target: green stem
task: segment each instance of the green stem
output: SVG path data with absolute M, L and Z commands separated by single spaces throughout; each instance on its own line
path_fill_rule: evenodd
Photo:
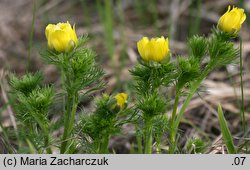
M 157 154 L 161 154 L 161 142 L 162 134 L 159 134 L 156 138 L 156 152 Z
M 173 109 L 171 120 L 171 122 L 174 122 L 176 115 L 177 110 L 180 97 L 180 93 L 178 92 L 177 91 L 174 104 Z
M 199 79 L 195 82 L 194 83 L 191 88 L 189 94 L 180 110 L 179 114 L 177 116 L 173 126 L 171 129 L 170 134 L 170 141 L 172 142 L 170 146 L 169 153 L 173 154 L 175 152 L 176 144 L 176 136 L 177 132 L 181 119 L 191 100 L 196 91 L 199 87 L 201 83 L 205 78 L 210 71 L 209 66 L 203 71 L 203 73 Z
M 49 146 L 49 128 L 48 124 L 44 124 L 44 121 L 43 123 L 37 115 L 40 113 L 36 113 L 34 114 L 33 115 L 33 116 L 37 122 L 41 129 L 43 133 L 44 135 L 45 133 L 44 141 L 44 145 L 46 148 L 46 150 L 47 154 L 51 154 L 52 152 L 51 148 Z M 36 132 L 38 136 L 39 135 L 38 132 L 33 131 L 35 130 L 32 130 L 35 134 Z
M 64 116 L 64 131 L 63 135 L 61 148 L 60 152 L 63 153 L 65 153 L 68 146 L 69 141 L 68 138 L 69 138 L 71 133 L 73 129 L 74 122 L 76 110 L 77 110 L 78 100 L 77 94 L 71 95 L 70 93 L 68 96 L 67 110 Z
M 245 117 L 244 98 L 244 94 L 243 79 L 243 65 L 242 50 L 242 39 L 240 39 L 240 76 L 241 92 L 241 101 L 242 99 L 241 106 L 241 115 L 243 130 L 243 134 L 244 132 L 243 137 L 245 138 L 247 134 L 246 126 L 246 124 L 247 126 Z M 246 143 L 246 151 L 248 150 L 247 145 Z
M 69 95 L 68 94 L 67 101 L 67 108 L 65 113 L 64 114 L 64 131 L 62 139 L 62 143 L 61 145 L 60 152 L 61 154 L 65 152 L 67 144 L 67 138 L 68 130 L 70 115 L 70 108 L 72 101 L 72 97 Z
M 170 148 L 171 152 L 169 153 L 174 153 L 175 147 L 176 149 L 175 142 L 175 136 L 173 136 L 175 129 L 174 127 L 175 123 L 176 114 L 177 110 L 180 97 L 180 94 L 178 90 L 176 93 L 175 101 L 174 103 L 173 110 L 171 119 L 170 132 Z
M 242 117 L 242 121 L 244 135 L 246 133 L 246 129 L 245 118 L 244 103 L 244 94 L 243 79 L 243 66 L 242 51 L 242 41 L 240 38 L 240 73 L 241 89 L 241 97 L 242 101 L 241 105 Z
M 137 129 L 136 138 L 138 150 L 138 153 L 141 154 L 143 153 L 142 146 L 142 136 L 138 129 L 138 127 L 136 127 Z
M 108 148 L 109 140 L 109 136 L 108 136 L 104 137 L 104 138 L 100 144 L 100 146 L 99 153 L 102 154 L 108 154 L 109 153 Z
M 70 130 L 69 131 L 70 133 L 73 129 L 74 120 L 76 111 L 77 111 L 78 101 L 76 94 L 73 101 L 73 108 L 71 113 L 71 117 L 69 125 L 70 129 L 69 127 Z
M 52 154 L 52 151 L 50 147 L 49 146 L 49 133 L 46 133 L 46 135 L 44 141 L 46 149 L 47 154 Z
M 152 134 L 152 126 L 151 119 L 146 119 L 145 122 L 145 133 L 144 131 L 145 135 L 145 152 L 143 153 L 147 154 L 151 154 L 152 152 L 152 139 L 153 141 Z

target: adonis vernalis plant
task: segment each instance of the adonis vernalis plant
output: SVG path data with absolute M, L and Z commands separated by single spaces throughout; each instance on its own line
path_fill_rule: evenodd
M 83 47 L 83 46 L 87 38 L 77 38 L 74 25 L 72 29 L 72 26 L 68 23 L 59 23 L 55 25 L 49 24 L 44 31 L 48 41 L 48 45 L 49 49 L 45 53 L 41 53 L 43 58 L 49 63 L 54 64 L 60 69 L 61 73 L 62 88 L 66 92 L 64 101 L 65 103 L 64 120 L 64 132 L 62 138 L 62 143 L 60 149 L 60 153 L 73 153 L 74 149 L 70 148 L 70 146 L 74 146 L 74 140 L 69 139 L 73 137 L 73 133 L 75 126 L 75 116 L 79 102 L 80 90 L 82 90 L 86 87 L 93 85 L 92 90 L 98 89 L 101 84 L 100 79 L 104 72 L 99 68 L 95 62 L 95 53 L 90 49 Z
M 179 124 L 184 113 L 190 101 L 202 82 L 210 72 L 219 67 L 232 63 L 239 55 L 239 49 L 234 47 L 234 44 L 230 41 L 237 36 L 242 24 L 246 17 L 243 9 L 233 8 L 230 12 L 230 6 L 227 12 L 221 17 L 218 23 L 218 28 L 214 28 L 212 33 L 208 38 L 201 36 L 194 36 L 189 39 L 188 45 L 192 53 L 189 57 L 179 56 L 177 58 L 177 63 L 170 61 L 161 63 L 165 57 L 169 55 L 168 43 L 167 38 L 164 42 L 164 38 L 153 38 L 149 41 L 147 37 L 142 38 L 137 44 L 138 50 L 140 55 L 145 62 L 142 62 L 131 71 L 132 74 L 136 82 L 135 89 L 139 96 L 138 100 L 141 101 L 137 105 L 138 110 L 140 110 L 144 124 L 143 130 L 144 128 L 145 153 L 152 153 L 152 130 L 153 124 L 151 120 L 157 115 L 164 113 L 164 105 L 167 105 L 160 96 L 159 89 L 160 86 L 170 87 L 172 81 L 176 87 L 176 95 L 169 127 L 169 153 L 175 153 L 177 150 L 177 141 L 176 137 Z M 184 87 L 189 90 L 187 97 L 179 112 L 177 110 L 180 96 L 184 94 L 182 90 Z M 209 56 L 209 61 L 206 65 L 202 65 L 203 60 Z M 157 62 L 153 64 L 149 64 L 148 61 Z
M 109 96 L 105 94 L 99 99 L 96 102 L 96 109 L 93 113 L 83 117 L 82 118 L 79 124 L 79 128 L 81 133 L 81 137 L 84 144 L 83 147 L 90 153 L 109 153 L 108 147 L 109 145 L 109 140 L 111 135 L 118 134 L 121 130 L 122 125 L 129 121 L 120 119 L 122 116 L 130 111 L 125 105 L 127 101 L 127 94 L 123 93 L 120 93 L 114 96 Z
M 218 68 L 235 62 L 239 55 L 240 51 L 232 42 L 238 35 L 246 16 L 243 9 L 229 6 L 227 12 L 219 18 L 217 27 L 213 28 L 211 33 L 208 37 L 196 35 L 188 39 L 187 45 L 190 50 L 189 56 L 173 56 L 169 47 L 169 41 L 164 36 L 153 38 L 144 37 L 136 43 L 139 55 L 138 62 L 130 72 L 133 78 L 132 82 L 134 92 L 131 96 L 126 93 L 110 94 L 103 94 L 95 100 L 95 107 L 91 110 L 84 110 L 80 105 L 81 99 L 95 91 L 103 89 L 104 84 L 102 77 L 104 73 L 95 60 L 96 55 L 94 51 L 86 47 L 87 37 L 77 37 L 76 28 L 68 22 L 48 25 L 45 29 L 45 36 L 47 40 L 47 48 L 40 52 L 43 59 L 46 63 L 55 65 L 60 73 L 61 86 L 56 88 L 52 85 L 44 85 L 42 72 L 28 73 L 20 78 L 13 74 L 10 77 L 10 103 L 16 113 L 19 129 L 17 136 L 18 142 L 17 153 L 112 153 L 116 152 L 110 148 L 109 143 L 112 136 L 121 134 L 123 125 L 130 123 L 135 127 L 136 146 L 130 152 L 150 154 L 155 153 L 179 153 L 185 151 L 189 153 L 204 153 L 207 143 L 198 138 L 189 138 L 183 149 L 178 146 L 178 139 L 182 136 L 178 132 L 180 122 L 193 96 L 209 73 Z M 51 119 L 53 106 L 58 103 L 62 105 L 61 109 L 63 126 L 63 130 L 60 139 L 52 139 L 53 125 Z M 224 140 L 230 139 L 225 142 L 230 153 L 238 153 L 229 130 L 221 108 L 219 106 L 219 118 Z M 173 105 L 168 101 L 172 100 L 164 93 L 171 87 L 175 87 L 175 99 Z M 184 102 L 178 110 L 180 97 L 185 98 Z M 171 117 L 165 114 L 168 108 L 172 108 Z M 168 147 L 163 149 L 163 145 Z

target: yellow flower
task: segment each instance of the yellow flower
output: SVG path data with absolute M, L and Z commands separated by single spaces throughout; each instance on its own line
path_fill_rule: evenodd
M 72 27 L 69 23 L 69 22 L 65 23 L 59 23 L 55 25 L 54 24 L 50 24 L 46 27 L 45 32 L 46 37 L 48 41 L 48 44 L 49 48 L 54 49 L 59 52 L 64 52 L 72 50 L 74 47 L 75 46 L 77 45 L 78 41 L 75 30 L 75 26 Z
M 235 7 L 231 8 L 232 7 L 228 6 L 228 9 L 226 13 L 220 17 L 219 22 L 218 20 L 218 25 L 219 29 L 220 29 L 225 32 L 232 33 L 236 33 L 241 29 L 241 25 L 242 25 L 246 18 L 246 16 L 244 12 L 244 9 L 239 8 Z
M 118 104 L 120 108 L 123 109 L 125 104 L 127 101 L 128 95 L 125 93 L 118 93 L 115 97 L 115 98 L 117 102 L 117 106 Z
M 162 61 L 168 56 L 169 52 L 168 42 L 168 38 L 165 39 L 163 36 L 160 38 L 152 38 L 150 41 L 147 37 L 143 37 L 140 41 L 137 42 L 137 47 L 140 55 L 144 61 L 151 61 L 160 62 Z

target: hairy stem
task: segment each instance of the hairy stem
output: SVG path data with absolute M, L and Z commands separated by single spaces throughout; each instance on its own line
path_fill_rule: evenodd
M 151 154 L 152 152 L 152 139 L 153 141 L 152 134 L 152 126 L 151 119 L 146 119 L 145 122 L 145 130 L 144 128 L 145 132 L 144 130 L 145 140 L 145 149 L 144 153 L 147 154 Z

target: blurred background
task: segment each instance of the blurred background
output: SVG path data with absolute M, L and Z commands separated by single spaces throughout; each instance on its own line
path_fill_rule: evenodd
M 97 54 L 97 60 L 106 73 L 105 78 L 107 85 L 104 91 L 109 94 L 116 92 L 124 92 L 131 93 L 130 84 L 131 77 L 128 71 L 136 64 L 138 55 L 136 44 L 137 41 L 144 36 L 153 37 L 160 36 L 169 37 L 170 48 L 174 60 L 177 55 L 188 55 L 188 51 L 186 47 L 187 38 L 193 35 L 197 34 L 206 36 L 210 33 L 213 26 L 216 26 L 219 18 L 227 9 L 229 4 L 244 8 L 247 15 L 247 19 L 240 33 L 243 43 L 243 61 L 244 67 L 243 71 L 245 106 L 246 118 L 249 125 L 250 119 L 250 76 L 249 72 L 250 64 L 250 18 L 249 14 L 250 10 L 250 0 L 131 0 L 24 0 L 0 0 L 0 68 L 1 88 L 0 107 L 9 101 L 6 92 L 8 88 L 5 75 L 9 72 L 14 72 L 19 75 L 29 72 L 34 72 L 41 69 L 45 76 L 45 83 L 54 83 L 59 84 L 59 74 L 57 70 L 54 66 L 44 64 L 39 55 L 39 50 L 47 46 L 44 30 L 48 23 L 53 23 L 64 22 L 68 21 L 76 26 L 77 35 L 80 36 L 88 34 L 89 40 L 87 45 L 95 50 Z M 184 143 L 186 138 L 198 136 L 211 142 L 215 148 L 208 152 L 220 152 L 224 149 L 220 143 L 221 138 L 216 110 L 218 103 L 222 103 L 223 108 L 227 114 L 226 117 L 230 124 L 230 129 L 235 136 L 240 136 L 241 127 L 240 122 L 240 105 L 241 101 L 240 90 L 240 74 L 239 64 L 233 64 L 215 71 L 204 81 L 201 97 L 196 96 L 192 101 L 182 122 L 181 128 L 185 137 L 179 142 Z M 5 127 L 12 126 L 10 121 L 8 108 L 2 107 L 0 112 L 1 119 Z M 239 45 L 239 40 L 235 40 L 236 45 Z M 175 93 L 170 91 L 170 96 Z M 125 142 L 130 142 L 126 138 Z M 88 104 L 89 100 L 84 102 Z

